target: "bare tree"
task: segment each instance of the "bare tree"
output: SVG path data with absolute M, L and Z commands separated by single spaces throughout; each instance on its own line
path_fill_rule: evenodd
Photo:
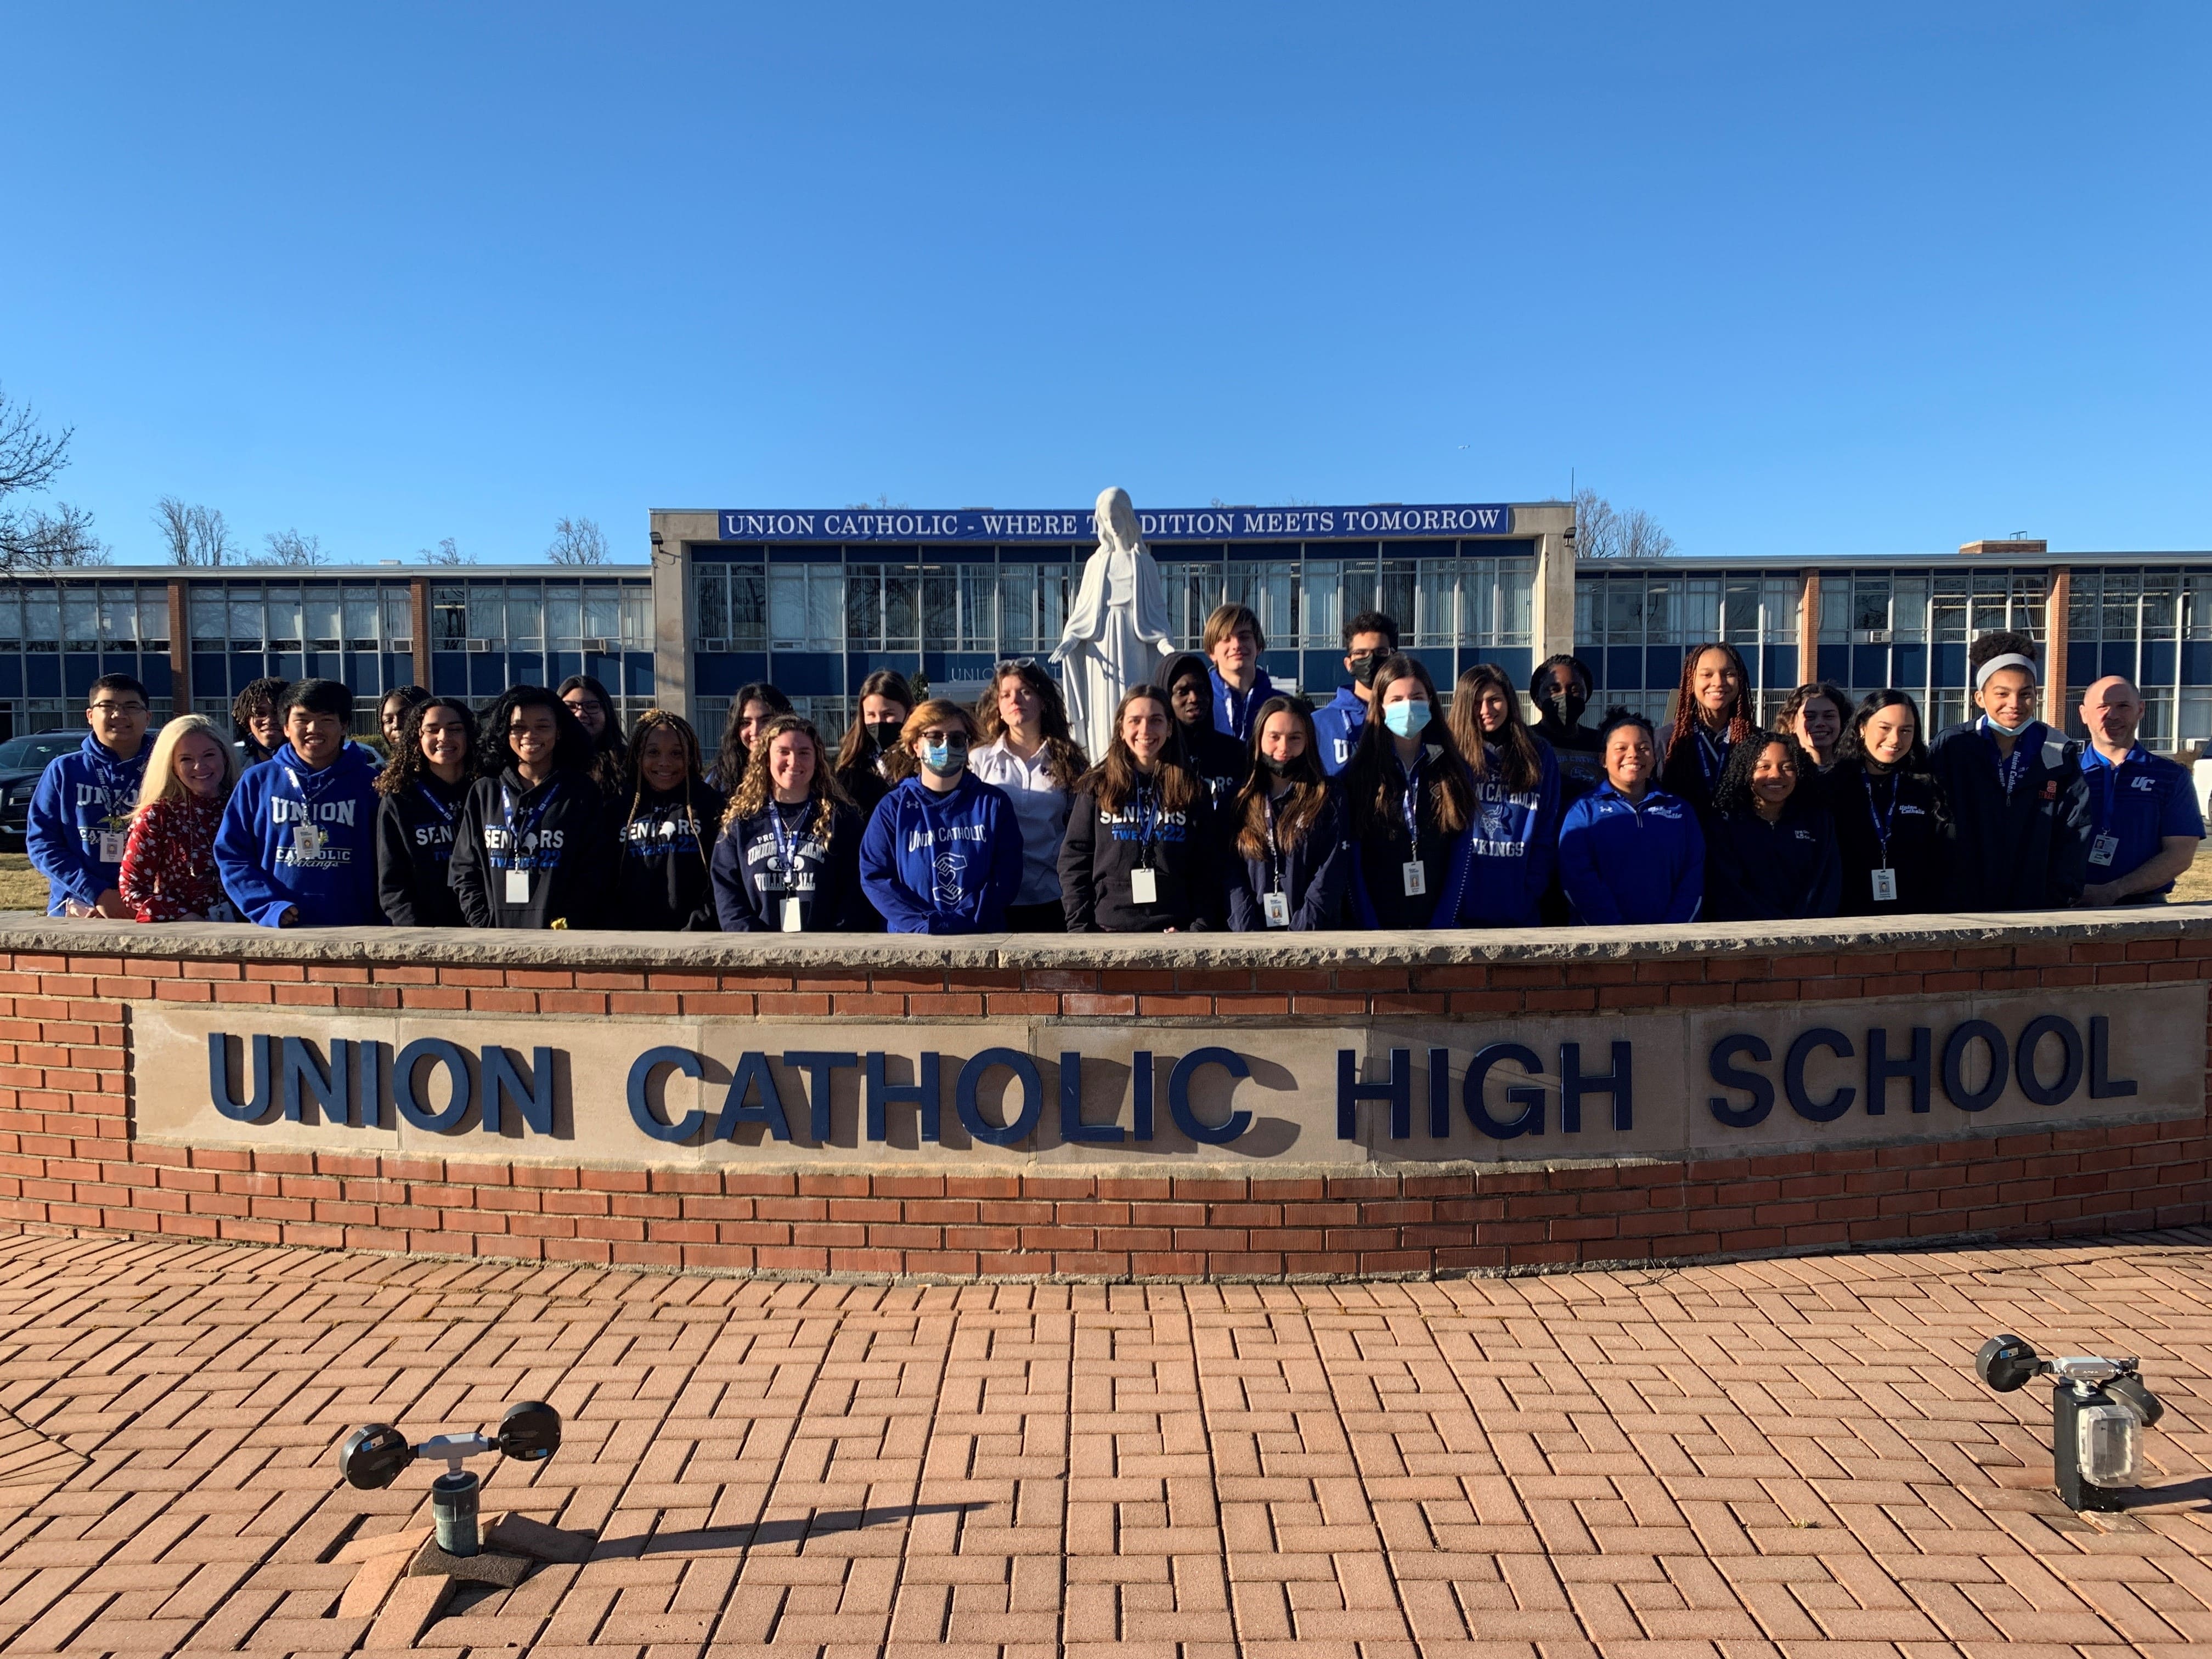
M 575 566 L 602 565 L 608 562 L 607 542 L 599 526 L 591 519 L 581 517 L 572 519 L 564 517 L 556 522 L 555 539 L 546 550 L 546 558 L 554 564 Z
M 476 562 L 473 555 L 465 555 L 458 548 L 457 538 L 449 537 L 441 539 L 435 549 L 418 550 L 418 556 L 424 564 L 446 566 L 471 564 Z
M 10 503 L 13 495 L 45 492 L 66 465 L 73 428 L 52 434 L 43 431 L 28 405 L 11 402 L 0 392 L 0 574 L 106 563 L 108 550 L 91 533 L 91 514 L 58 501 L 50 509 Z
M 164 496 L 156 503 L 154 521 L 173 563 L 179 566 L 216 568 L 236 562 L 240 550 L 231 538 L 230 530 L 222 512 L 202 505 L 188 505 L 177 497 Z
M 257 564 L 285 567 L 314 567 L 328 562 L 318 536 L 303 535 L 295 527 L 281 532 L 270 532 L 264 538 L 266 552 L 252 562 Z
M 1579 489 L 1575 499 L 1577 532 L 1576 550 L 1579 559 L 1653 560 L 1664 558 L 1677 550 L 1673 538 L 1650 513 L 1641 507 L 1621 512 L 1592 489 Z

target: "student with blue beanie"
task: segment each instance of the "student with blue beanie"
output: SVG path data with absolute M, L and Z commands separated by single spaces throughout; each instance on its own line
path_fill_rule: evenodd
M 1615 708 L 1600 729 L 1607 780 L 1567 811 L 1559 836 L 1559 865 L 1564 887 L 1577 922 L 1585 925 L 1645 925 L 1697 920 L 1703 898 L 1705 845 L 1695 811 L 1686 800 L 1653 787 L 1658 754 L 1651 725 L 1643 715 Z
M 952 934 L 1004 932 L 1006 909 L 1020 884 L 1024 871 L 1023 839 L 1012 805 L 1001 791 L 974 776 L 967 764 L 976 727 L 967 709 L 945 699 L 931 699 L 913 710 L 900 740 L 918 762 L 917 771 L 897 784 L 878 806 L 860 842 L 860 871 L 863 890 L 891 933 Z
M 1326 775 L 1334 778 L 1349 765 L 1361 730 L 1369 715 L 1374 677 L 1382 662 L 1398 651 L 1400 634 L 1395 621 L 1382 612 L 1370 611 L 1356 614 L 1343 626 L 1344 667 L 1352 677 L 1352 683 L 1338 688 L 1333 700 L 1314 712 L 1318 763 Z
M 1558 762 L 1549 744 L 1532 732 L 1522 718 L 1517 691 L 1502 666 L 1482 663 L 1463 672 L 1456 683 L 1448 722 L 1474 781 L 1477 810 L 1465 845 L 1468 864 L 1461 884 L 1460 922 L 1467 926 L 1526 927 L 1540 925 L 1540 902 L 1551 883 L 1557 857 L 1561 787 Z
M 1842 870 L 1836 823 L 1818 785 L 1817 762 L 1790 735 L 1756 730 L 1734 746 L 1713 793 L 1713 812 L 1707 832 L 1705 902 L 1701 919 L 1719 921 L 1771 921 L 1828 918 L 1838 914 L 1842 894 Z
M 353 706 L 352 692 L 337 682 L 311 678 L 288 688 L 279 710 L 283 741 L 270 759 L 249 768 L 230 798 L 215 846 L 216 866 L 232 901 L 249 921 L 265 927 L 365 925 L 381 921 L 377 890 L 378 758 L 346 738 Z
M 131 920 L 135 912 L 121 899 L 120 870 L 151 744 L 147 732 L 150 709 L 143 684 L 131 676 L 115 673 L 93 682 L 86 716 L 92 731 L 76 752 L 58 756 L 46 767 L 27 811 L 25 848 L 33 866 L 49 881 L 48 915 Z

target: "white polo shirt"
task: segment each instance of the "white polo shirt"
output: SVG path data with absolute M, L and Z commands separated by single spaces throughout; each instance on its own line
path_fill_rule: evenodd
M 1010 750 L 1004 738 L 970 753 L 969 769 L 979 780 L 997 787 L 1007 795 L 1024 839 L 1024 873 L 1013 902 L 1024 905 L 1057 902 L 1061 896 L 1056 866 L 1069 812 L 1069 797 L 1052 781 L 1049 748 L 1042 744 L 1032 759 L 1025 761 Z

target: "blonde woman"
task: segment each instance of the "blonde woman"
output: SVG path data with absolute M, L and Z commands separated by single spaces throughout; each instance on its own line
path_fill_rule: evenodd
M 616 867 L 608 919 L 623 927 L 644 931 L 716 931 L 716 921 L 709 866 L 714 839 L 726 805 L 724 796 L 705 781 L 702 750 L 693 727 L 678 715 L 655 708 L 640 715 L 623 757 L 623 780 L 610 805 Z
M 129 834 L 118 886 L 124 902 L 141 923 L 190 920 L 238 921 L 217 878 L 214 841 L 238 772 L 236 752 L 204 716 L 186 714 L 164 724 L 154 742 Z
M 880 923 L 860 896 L 857 854 L 862 830 L 860 817 L 838 781 L 815 726 L 796 714 L 778 714 L 764 723 L 749 752 L 746 769 L 724 815 L 722 836 L 714 851 L 712 868 L 715 910 L 725 931 L 826 932 L 879 930 Z

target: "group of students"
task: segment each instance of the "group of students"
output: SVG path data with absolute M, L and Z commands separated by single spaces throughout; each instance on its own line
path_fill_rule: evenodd
M 1093 763 L 1073 738 L 1058 685 L 1030 659 L 999 662 L 975 707 L 917 696 L 897 673 L 871 674 L 836 752 L 772 684 L 739 690 L 711 763 L 685 720 L 651 708 L 626 733 L 598 681 L 509 689 L 486 713 L 411 686 L 386 695 L 380 712 L 389 760 L 349 739 L 353 696 L 333 681 L 256 682 L 238 699 L 229 741 L 203 715 L 173 718 L 149 741 L 144 688 L 125 675 L 94 683 L 82 750 L 52 762 L 31 805 L 27 850 L 52 885 L 53 913 L 156 921 L 240 918 L 264 925 L 916 933 L 1249 931 L 1662 924 L 2156 902 L 2189 864 L 2204 830 L 2186 772 L 2135 743 L 2142 701 L 2125 679 L 2098 681 L 2081 707 L 2089 740 L 2070 742 L 2036 720 L 2036 645 L 2023 634 L 1986 634 L 1969 651 L 1978 719 L 1926 742 L 1914 700 L 1891 690 L 1850 704 L 1831 686 L 1799 687 L 1772 731 L 1758 725 L 1741 655 L 1717 642 L 1686 653 L 1674 720 L 1662 729 L 1623 708 L 1586 727 L 1592 679 L 1576 658 L 1551 658 L 1528 686 L 1540 718 L 1525 720 L 1518 687 L 1494 664 L 1462 672 L 1449 707 L 1388 616 L 1363 612 L 1344 629 L 1346 684 L 1320 709 L 1269 683 L 1257 617 L 1226 605 L 1207 618 L 1200 644 L 1120 698 L 1106 753 Z

